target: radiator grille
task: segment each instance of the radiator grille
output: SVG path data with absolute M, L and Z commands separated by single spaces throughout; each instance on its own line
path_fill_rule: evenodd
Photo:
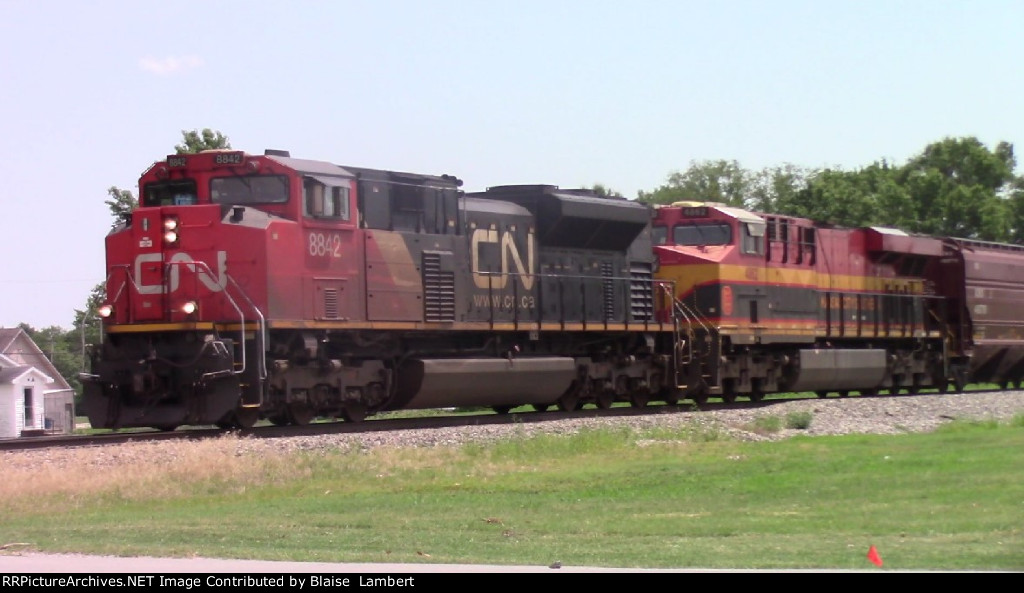
M 325 288 L 323 291 L 323 317 L 326 319 L 339 319 L 339 296 L 337 288 Z
M 448 255 L 450 259 L 450 253 L 443 254 L 439 252 L 424 252 L 422 256 L 425 320 L 429 322 L 455 321 L 455 285 L 454 272 L 443 270 L 442 255 Z
M 653 291 L 652 279 L 653 277 L 651 265 L 647 263 L 633 262 L 630 267 L 630 311 L 632 320 L 640 321 L 653 320 L 654 314 Z

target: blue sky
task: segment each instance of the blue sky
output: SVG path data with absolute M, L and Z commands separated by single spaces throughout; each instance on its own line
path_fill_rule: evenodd
M 901 163 L 946 136 L 975 136 L 992 148 L 1000 141 L 1024 143 L 1024 2 L 1017 0 L 812 0 L 633 0 L 430 0 L 303 1 L 223 0 L 128 1 L 0 0 L 0 167 L 4 213 L 0 218 L 0 325 L 69 326 L 93 286 L 104 278 L 103 240 L 112 219 L 104 202 L 110 185 L 133 190 L 141 171 L 173 151 L 184 130 L 211 128 L 226 134 L 235 148 L 259 153 L 268 148 L 289 149 L 294 156 L 350 165 L 460 176 L 470 191 L 507 183 L 549 183 L 571 188 L 601 183 L 629 197 L 657 187 L 695 160 L 734 159 L 749 170 L 781 165 L 854 169 L 884 158 Z

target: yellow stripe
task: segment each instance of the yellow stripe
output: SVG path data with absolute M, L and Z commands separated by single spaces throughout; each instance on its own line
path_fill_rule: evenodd
M 824 291 L 906 292 L 910 294 L 923 294 L 923 284 L 921 280 L 821 273 L 810 269 L 805 270 L 757 265 L 748 266 L 729 264 L 672 264 L 662 266 L 656 277 L 660 279 L 675 281 L 678 294 L 688 292 L 692 287 L 715 282 L 751 283 L 808 288 Z
M 653 322 L 647 323 L 634 323 L 572 322 L 560 323 L 527 321 L 517 322 L 457 322 L 432 323 L 416 322 L 342 322 L 288 320 L 275 320 L 267 323 L 269 329 L 363 330 L 422 331 L 605 331 L 649 331 L 654 332 L 671 331 L 672 325 L 668 323 Z M 240 329 L 240 324 L 223 326 L 229 329 Z
M 213 330 L 214 326 L 213 322 L 189 322 L 185 323 L 164 323 L 142 324 L 124 324 L 112 325 L 104 327 L 104 331 L 108 333 L 132 333 L 155 332 L 192 331 L 200 330 L 207 331 Z
M 762 322 L 757 325 L 722 325 L 714 326 L 721 334 L 726 336 L 755 334 L 761 337 L 792 335 L 838 338 L 899 338 L 916 337 L 939 338 L 943 334 L 939 331 L 924 331 L 920 329 L 909 329 L 905 331 L 892 328 L 885 330 L 880 328 L 876 333 L 872 324 L 865 324 L 861 326 L 860 335 L 857 335 L 857 325 L 848 323 L 845 327 L 833 326 L 828 331 L 825 326 L 810 325 L 798 326 L 788 326 L 783 323 L 766 323 Z M 693 329 L 698 330 L 703 326 L 699 324 L 691 324 Z M 688 324 L 681 324 L 681 329 L 687 330 Z

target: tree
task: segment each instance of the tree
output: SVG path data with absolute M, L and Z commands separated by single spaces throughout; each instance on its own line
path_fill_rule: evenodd
M 958 138 L 946 138 L 927 146 L 922 153 L 911 159 L 900 171 L 899 180 L 909 191 L 916 209 L 915 231 L 929 234 L 997 241 L 1010 241 L 1013 211 L 1009 198 L 1013 196 L 1018 181 L 1013 172 L 1016 164 L 1012 145 L 1002 141 L 991 151 L 975 137 Z
M 601 197 L 623 197 L 621 193 L 606 186 L 602 184 L 598 183 L 593 185 L 591 189 L 594 193 Z
M 124 190 L 112 185 L 108 190 L 109 200 L 104 202 L 109 208 L 114 219 L 112 223 L 112 228 L 116 228 L 120 224 L 124 223 L 132 211 L 139 205 L 137 200 L 130 190 Z
M 194 130 L 190 131 L 182 130 L 183 143 L 175 146 L 176 154 L 191 154 L 198 153 L 204 150 L 219 149 L 231 149 L 230 140 L 220 132 L 204 128 L 201 132 Z
M 749 173 L 741 167 L 737 161 L 716 160 L 718 161 L 691 161 L 690 166 L 685 172 L 675 172 L 669 175 L 667 183 L 651 192 L 639 191 L 638 201 L 653 204 L 668 204 L 678 201 L 719 202 L 733 206 L 744 207 L 746 196 L 751 185 Z
M 1024 177 L 1017 177 L 1014 182 L 1008 198 L 1008 204 L 1010 212 L 1010 235 L 1009 240 L 1018 244 L 1024 244 Z
M 808 177 L 815 172 L 788 163 L 781 166 L 765 168 L 758 172 L 748 176 L 748 194 L 745 201 L 747 207 L 757 212 L 774 213 L 785 213 L 781 208 L 780 204 L 786 204 L 794 201 L 796 193 L 806 188 Z
M 847 227 L 864 226 L 886 226 L 904 228 L 913 223 L 916 215 L 907 191 L 897 183 L 896 170 L 884 160 L 858 170 L 824 169 L 809 176 L 805 187 L 779 200 L 776 204 L 777 212 Z

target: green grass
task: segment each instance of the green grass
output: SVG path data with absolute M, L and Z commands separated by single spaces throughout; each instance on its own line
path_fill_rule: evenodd
M 83 460 L 81 469 L 65 468 L 49 477 L 65 486 L 18 490 L 14 473 L 0 489 L 0 542 L 24 542 L 41 551 L 124 555 L 191 556 L 337 562 L 407 562 L 547 565 L 556 560 L 573 565 L 664 568 L 874 569 L 865 556 L 874 545 L 889 570 L 1024 570 L 1024 415 L 1009 423 L 955 422 L 933 433 L 884 436 L 797 437 L 775 442 L 740 442 L 697 424 L 676 430 L 594 430 L 571 436 L 517 436 L 492 444 L 444 448 L 238 456 L 234 437 L 183 445 L 174 463 L 138 461 L 98 472 Z M 789 425 L 801 419 L 764 421 Z

